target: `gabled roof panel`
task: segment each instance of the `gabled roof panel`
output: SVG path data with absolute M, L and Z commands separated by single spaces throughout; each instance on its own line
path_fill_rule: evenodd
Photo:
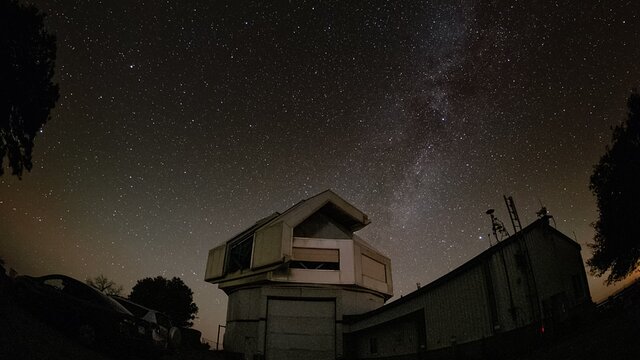
M 330 190 L 326 190 L 316 195 L 301 201 L 291 207 L 282 213 L 277 212 L 260 220 L 250 227 L 228 240 L 227 242 L 231 242 L 237 239 L 252 235 L 259 230 L 278 222 L 282 222 L 293 228 L 315 213 L 321 210 L 351 231 L 356 231 L 361 229 L 370 223 L 368 216 Z
M 281 215 L 282 220 L 286 222 L 289 226 L 294 227 L 316 212 L 322 209 L 329 215 L 353 232 L 361 229 L 370 223 L 368 216 L 330 190 L 327 190 L 319 194 L 308 199 L 302 201 L 286 211 Z

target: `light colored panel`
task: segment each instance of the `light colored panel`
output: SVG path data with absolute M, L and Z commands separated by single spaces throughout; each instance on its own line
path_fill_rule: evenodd
M 207 281 L 219 278 L 223 276 L 224 263 L 226 244 L 222 245 L 210 250 L 208 256 L 206 269 L 205 274 L 205 281 Z
M 363 276 L 370 277 L 379 281 L 386 282 L 386 276 L 385 265 L 363 254 L 362 257 L 362 270 Z
M 302 261 L 325 262 L 339 262 L 339 249 L 327 249 L 309 248 L 293 247 L 292 259 L 295 260 Z
M 353 218 L 361 222 L 363 227 L 370 223 L 367 215 L 363 213 L 352 205 L 341 198 L 331 191 L 325 191 L 325 192 L 306 200 L 298 206 L 287 213 L 284 217 L 284 221 L 292 228 L 296 226 L 329 202 L 333 203 L 336 207 L 340 208 L 343 212 L 348 214 Z
M 363 280 L 362 285 L 367 288 L 368 288 L 385 293 L 386 293 L 388 288 L 386 283 L 385 282 L 374 279 L 367 276 L 363 276 Z
M 280 222 L 260 230 L 255 233 L 253 254 L 252 269 L 255 269 L 285 261 L 284 260 L 283 247 L 283 241 L 284 235 L 283 224 Z
M 354 235 L 355 266 L 355 278 L 356 284 L 367 287 L 365 283 L 370 284 L 373 282 L 383 283 L 387 287 L 383 289 L 377 285 L 371 288 L 377 291 L 381 291 L 391 297 L 393 294 L 391 267 L 391 263 L 390 259 L 383 255 L 368 244 L 362 239 Z M 384 268 L 384 277 L 383 274 L 381 264 Z
M 289 269 L 289 275 L 287 279 L 292 282 L 312 283 L 335 284 L 340 284 L 340 270 L 321 270 L 299 269 Z

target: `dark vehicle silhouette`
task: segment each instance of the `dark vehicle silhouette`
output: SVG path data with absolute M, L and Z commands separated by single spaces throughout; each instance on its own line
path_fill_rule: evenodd
M 179 328 L 173 326 L 168 316 L 161 312 L 145 307 L 130 300 L 119 296 L 110 296 L 128 310 L 135 316 L 149 323 L 151 330 L 148 336 L 155 349 L 164 352 L 174 350 L 180 346 L 181 336 Z
M 36 315 L 76 337 L 84 344 L 88 346 L 103 345 L 113 345 L 119 348 L 142 349 L 147 343 L 147 334 L 150 330 L 148 324 L 138 319 L 125 308 L 115 301 L 91 286 L 64 275 L 49 275 L 40 277 L 22 276 L 16 278 L 16 291 L 18 299 Z

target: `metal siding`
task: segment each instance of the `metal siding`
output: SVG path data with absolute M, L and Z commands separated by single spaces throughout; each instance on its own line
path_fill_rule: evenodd
M 370 336 L 387 336 L 383 343 L 378 343 L 378 349 L 383 349 L 395 337 L 404 335 L 403 324 L 393 324 L 400 317 L 409 312 L 424 309 L 424 322 L 426 329 L 427 351 L 450 347 L 453 343 L 460 344 L 468 343 L 533 324 L 541 317 L 541 301 L 553 302 L 558 295 L 567 294 L 568 306 L 577 306 L 590 299 L 570 299 L 573 292 L 572 276 L 585 276 L 583 261 L 578 247 L 548 227 L 532 228 L 519 235 L 478 259 L 470 266 L 443 281 L 418 292 L 417 296 L 406 299 L 395 306 L 387 305 L 384 311 L 374 313 L 349 325 L 349 331 L 353 334 L 358 358 L 393 356 L 402 356 L 397 352 L 389 355 L 381 353 L 371 354 L 368 349 Z M 490 302 L 493 297 L 496 304 L 495 313 L 501 328 L 493 329 Z M 515 320 L 510 310 L 513 306 L 515 310 Z
M 452 342 L 461 343 L 480 339 L 491 335 L 492 325 L 488 305 L 486 301 L 487 297 L 483 275 L 481 267 L 477 266 L 446 283 L 434 289 L 423 297 L 425 305 L 425 313 L 427 349 L 431 350 L 450 346 Z
M 386 358 L 384 359 L 406 356 L 425 350 L 424 335 L 424 316 L 422 311 L 418 311 L 393 320 L 383 325 L 368 329 L 358 333 L 354 339 L 352 345 L 355 357 L 360 359 L 373 358 Z M 373 338 L 377 348 L 375 352 L 371 352 L 371 342 Z

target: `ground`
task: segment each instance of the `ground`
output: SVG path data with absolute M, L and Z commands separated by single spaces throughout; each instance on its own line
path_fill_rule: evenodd
M 640 306 L 636 302 L 615 304 L 608 308 L 601 307 L 592 320 L 559 338 L 552 340 L 534 352 L 512 360 L 565 359 L 640 359 Z M 138 355 L 130 355 L 108 351 L 96 351 L 85 347 L 36 318 L 16 303 L 7 287 L 0 286 L 0 359 L 85 360 L 114 360 L 118 359 L 133 360 L 146 360 Z M 225 358 L 223 352 L 184 350 L 177 354 L 161 356 L 158 360 L 220 360 Z

